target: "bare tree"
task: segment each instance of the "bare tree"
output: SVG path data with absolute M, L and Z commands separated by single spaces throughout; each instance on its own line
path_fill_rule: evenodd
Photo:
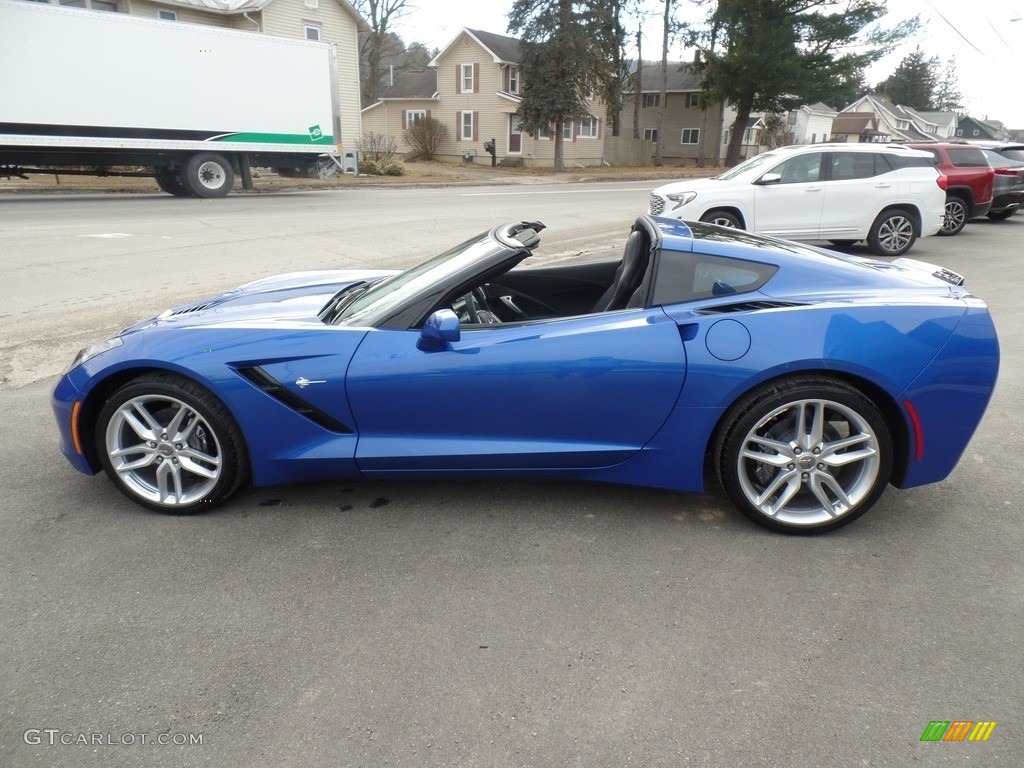
M 365 64 L 363 88 L 363 104 L 367 105 L 376 102 L 383 82 L 383 70 L 381 62 L 386 56 L 400 54 L 404 48 L 401 40 L 390 31 L 397 19 L 410 10 L 409 0 L 354 0 L 353 5 L 370 26 L 370 32 L 364 34 L 360 43 L 360 55 Z

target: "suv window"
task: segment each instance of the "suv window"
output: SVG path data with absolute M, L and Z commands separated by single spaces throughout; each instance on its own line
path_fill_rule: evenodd
M 850 180 L 868 178 L 890 171 L 889 167 L 878 161 L 878 154 L 873 152 L 833 152 L 831 156 L 831 179 L 836 180 Z
M 965 147 L 963 148 L 952 148 L 948 149 L 949 158 L 952 165 L 959 167 L 984 167 L 988 164 L 983 152 L 979 148 Z
M 781 174 L 781 184 L 814 182 L 819 180 L 822 162 L 822 152 L 813 152 L 792 157 L 773 167 L 770 172 Z
M 894 153 L 885 153 L 878 156 L 894 169 L 914 167 L 932 167 L 937 163 L 928 157 L 912 156 Z

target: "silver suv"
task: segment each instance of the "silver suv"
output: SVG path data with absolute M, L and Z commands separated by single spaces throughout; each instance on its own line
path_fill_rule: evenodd
M 783 147 L 752 157 L 718 177 L 678 181 L 655 189 L 650 198 L 650 213 L 744 229 L 783 238 L 801 240 L 828 240 L 836 244 L 851 244 L 865 239 L 872 252 L 882 256 L 898 256 L 908 251 L 918 237 L 936 234 L 942 227 L 946 195 L 946 177 L 936 170 L 926 153 L 905 148 L 868 144 L 816 144 Z

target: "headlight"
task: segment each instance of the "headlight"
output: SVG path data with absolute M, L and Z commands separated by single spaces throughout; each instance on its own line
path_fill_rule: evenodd
M 696 192 L 689 191 L 689 192 L 674 193 L 666 195 L 666 198 L 676 203 L 673 210 L 677 209 L 693 201 L 697 196 Z
M 79 351 L 71 364 L 65 372 L 65 374 L 98 355 L 120 346 L 124 343 L 120 337 L 116 337 L 103 341 L 92 344 Z

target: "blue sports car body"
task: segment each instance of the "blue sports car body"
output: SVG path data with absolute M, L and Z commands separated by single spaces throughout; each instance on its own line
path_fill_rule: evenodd
M 871 506 L 889 483 L 905 488 L 943 480 L 955 467 L 985 411 L 996 380 L 1000 352 L 989 312 L 955 274 L 920 262 L 867 260 L 712 226 L 644 216 L 632 226 L 621 261 L 545 264 L 538 254 L 541 223 L 521 222 L 497 227 L 405 272 L 321 271 L 263 279 L 210 299 L 172 309 L 83 351 L 52 393 L 63 454 L 87 475 L 105 469 L 122 492 L 147 507 L 165 512 L 193 512 L 224 500 L 244 482 L 266 485 L 318 479 L 483 476 L 576 478 L 700 492 L 708 458 L 736 506 L 762 526 L 793 532 L 821 532 L 849 522 Z

